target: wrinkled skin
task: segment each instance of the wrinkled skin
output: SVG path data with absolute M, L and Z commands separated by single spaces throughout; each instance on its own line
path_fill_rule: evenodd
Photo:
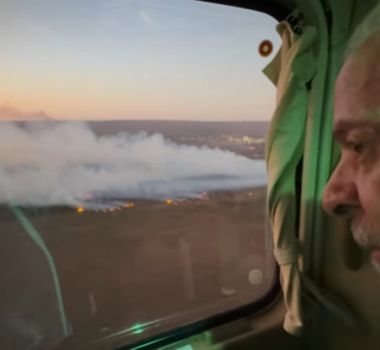
M 338 77 L 336 86 L 334 104 L 334 137 L 341 149 L 341 158 L 325 188 L 323 199 L 323 205 L 326 211 L 331 214 L 346 216 L 350 220 L 353 236 L 357 243 L 370 251 L 371 261 L 380 272 L 380 63 L 380 33 L 376 33 L 368 40 L 353 54 L 346 61 Z

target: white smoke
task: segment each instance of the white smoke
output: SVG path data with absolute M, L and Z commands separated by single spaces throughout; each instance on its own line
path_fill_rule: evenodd
M 204 191 L 226 190 L 265 185 L 266 181 L 264 161 L 250 159 L 223 150 L 175 144 L 166 139 L 161 134 L 148 135 L 144 133 L 136 134 L 121 133 L 113 136 L 97 136 L 85 123 L 30 123 L 23 126 L 10 122 L 1 122 L 0 127 L 0 204 L 36 206 L 61 205 L 78 206 L 89 198 L 148 198 L 153 199 L 193 197 Z M 87 201 L 85 205 L 91 208 L 91 201 Z

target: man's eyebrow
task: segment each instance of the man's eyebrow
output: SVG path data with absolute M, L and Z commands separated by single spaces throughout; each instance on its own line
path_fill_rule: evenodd
M 334 126 L 333 133 L 334 137 L 339 140 L 343 138 L 347 133 L 349 131 L 353 129 L 358 129 L 366 127 L 369 128 L 380 131 L 380 123 L 372 120 L 344 120 L 337 122 L 338 123 Z

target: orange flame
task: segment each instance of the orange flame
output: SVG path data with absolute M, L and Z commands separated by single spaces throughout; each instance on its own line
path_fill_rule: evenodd
M 78 207 L 77 206 L 76 211 L 78 214 L 81 214 L 86 210 L 82 207 Z

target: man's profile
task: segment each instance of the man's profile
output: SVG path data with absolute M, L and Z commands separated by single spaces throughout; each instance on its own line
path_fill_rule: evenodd
M 325 188 L 323 199 L 323 206 L 329 213 L 347 216 L 350 220 L 352 233 L 355 240 L 359 245 L 369 250 L 372 263 L 380 272 L 380 5 L 376 7 L 355 32 L 349 45 L 347 56 L 337 80 L 334 101 L 334 124 L 333 129 L 334 137 L 341 149 L 341 158 Z

